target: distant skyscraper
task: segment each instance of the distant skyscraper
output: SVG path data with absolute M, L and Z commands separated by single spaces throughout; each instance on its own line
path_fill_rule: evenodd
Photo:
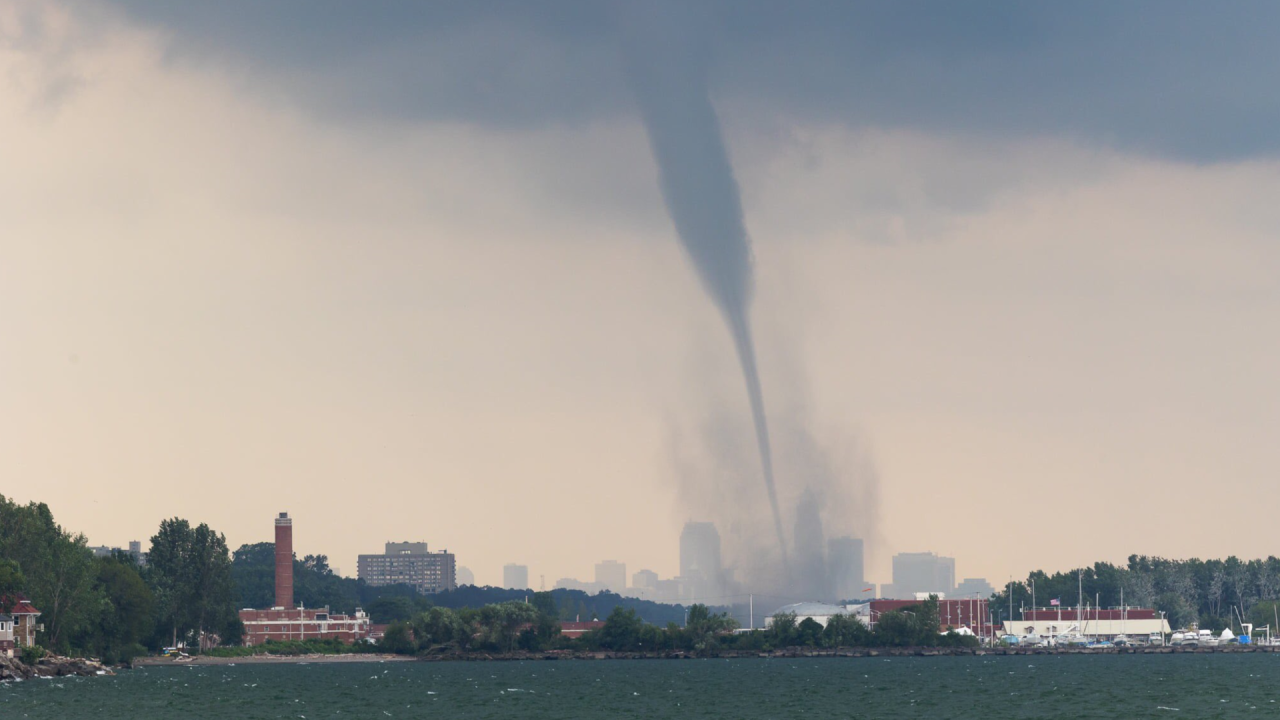
M 994 594 L 995 590 L 985 578 L 965 578 L 955 589 L 952 597 L 957 598 L 968 598 L 987 599 Z
M 504 566 L 503 573 L 503 587 L 509 589 L 523 590 L 530 589 L 528 571 L 528 567 L 524 565 L 509 563 Z
M 705 600 L 720 597 L 723 593 L 723 568 L 721 560 L 721 543 L 719 533 L 711 522 L 687 522 L 682 532 L 680 543 L 680 579 L 684 585 L 683 599 L 688 601 Z
M 863 592 L 865 588 L 863 543 L 862 539 L 846 536 L 834 538 L 828 541 L 828 552 L 827 556 L 829 572 L 836 601 L 845 601 L 864 598 L 868 594 Z
M 595 583 L 613 592 L 619 593 L 626 589 L 626 564 L 610 560 L 606 560 L 596 564 L 595 569 Z
M 643 569 L 633 574 L 631 586 L 637 589 L 656 589 L 659 579 L 658 573 L 649 570 Z
M 457 567 L 455 572 L 456 578 L 456 582 L 458 586 L 467 585 L 475 585 L 475 580 L 474 573 L 466 567 Z
M 953 591 L 955 580 L 955 558 L 938 556 L 931 552 L 921 553 L 900 553 L 893 557 L 893 595 L 899 598 L 912 599 L 918 593 L 934 593 L 949 596 Z
M 819 500 L 814 493 L 806 488 L 797 505 L 794 532 L 791 578 L 792 591 L 814 600 L 829 601 L 836 599 L 829 572 Z

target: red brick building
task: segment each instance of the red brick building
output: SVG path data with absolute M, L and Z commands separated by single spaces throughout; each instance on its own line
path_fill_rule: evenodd
M 998 632 L 998 628 L 993 628 L 990 623 L 988 599 L 940 599 L 938 603 L 939 625 L 942 630 L 951 629 L 967 628 L 979 636 L 988 637 L 994 632 Z M 870 627 L 874 627 L 880 615 L 886 612 L 905 609 L 921 604 L 918 600 L 874 600 L 867 603 L 866 608 L 869 614 L 861 619 Z
M 258 646 L 269 640 L 277 641 L 327 639 L 334 638 L 351 643 L 369 636 L 371 627 L 369 617 L 360 609 L 353 615 L 330 613 L 328 608 L 316 609 L 290 608 L 274 608 L 266 610 L 246 609 L 240 611 L 239 616 L 245 627 L 244 642 L 245 646 Z
M 576 638 L 591 630 L 599 629 L 604 627 L 605 621 L 563 621 L 560 623 L 561 635 L 570 638 Z
M 293 607 L 293 571 L 292 522 L 286 513 L 280 513 L 275 522 L 275 606 L 269 609 L 243 609 L 238 614 L 244 626 L 244 646 L 257 646 L 269 641 L 336 639 L 350 643 L 367 638 L 371 629 L 369 617 L 359 608 L 353 615 L 332 614 L 328 607 L 313 609 Z

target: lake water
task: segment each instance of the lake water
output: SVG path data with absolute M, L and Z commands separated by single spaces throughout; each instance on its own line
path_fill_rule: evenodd
M 1190 655 L 1150 656 L 1066 656 L 713 660 L 587 661 L 261 665 L 144 668 L 109 677 L 39 680 L 0 687 L 0 719 L 292 718 L 780 718 L 957 718 L 990 717 L 1053 718 L 1195 718 L 1280 716 L 1280 654 Z

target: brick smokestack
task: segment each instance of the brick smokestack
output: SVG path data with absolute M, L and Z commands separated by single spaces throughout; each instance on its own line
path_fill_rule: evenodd
M 293 608 L 293 559 L 292 536 L 292 522 L 287 513 L 281 512 L 275 522 L 275 607 Z

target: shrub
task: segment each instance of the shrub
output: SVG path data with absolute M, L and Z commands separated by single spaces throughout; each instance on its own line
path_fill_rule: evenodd
M 46 650 L 42 647 L 38 645 L 26 646 L 21 648 L 20 655 L 21 662 L 28 665 L 33 665 L 47 654 Z

